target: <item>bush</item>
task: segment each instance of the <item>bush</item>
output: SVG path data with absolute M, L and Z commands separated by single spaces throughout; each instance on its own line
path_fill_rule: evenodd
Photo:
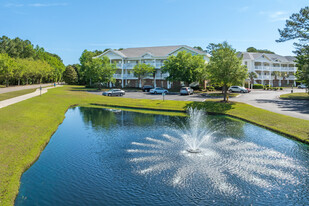
M 216 89 L 212 86 L 207 86 L 207 91 L 214 91 Z
M 283 90 L 282 86 L 281 88 L 280 86 L 280 90 Z
M 246 82 L 244 86 L 245 88 L 249 88 L 249 84 Z
M 261 84 L 253 84 L 253 89 L 263 89 L 265 87 Z

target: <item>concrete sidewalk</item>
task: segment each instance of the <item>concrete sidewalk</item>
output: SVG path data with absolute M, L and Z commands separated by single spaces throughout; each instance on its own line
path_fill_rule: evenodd
M 1 108 L 17 103 L 28 99 L 33 97 L 41 95 L 40 94 L 40 89 L 37 89 L 35 92 L 27 94 L 20 96 L 5 100 L 1 101 L 0 102 L 0 108 Z M 41 94 L 42 94 L 46 93 L 48 89 L 56 88 L 54 87 L 45 87 L 47 88 L 42 88 Z M 55 87 L 59 87 L 63 85 L 58 85 Z
M 49 86 L 53 86 L 53 83 L 48 83 L 46 84 L 37 84 L 29 85 L 17 86 L 13 86 L 2 88 L 0 88 L 0 94 L 5 93 L 16 91 L 24 90 L 27 89 L 31 89 L 40 88 L 40 86 L 44 87 Z

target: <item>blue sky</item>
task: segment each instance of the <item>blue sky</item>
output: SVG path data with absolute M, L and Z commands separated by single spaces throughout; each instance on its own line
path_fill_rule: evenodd
M 293 47 L 292 42 L 280 43 L 274 41 L 279 38 L 278 28 L 284 28 L 285 20 L 293 13 L 298 13 L 300 9 L 308 5 L 308 0 L 173 0 L 115 0 L 111 1 L 101 0 L 19 0 L 0 0 L 0 36 L 5 35 L 11 38 L 19 37 L 23 39 L 29 39 L 33 44 L 42 46 L 48 51 L 59 55 L 66 64 L 78 63 L 80 55 L 84 49 L 91 50 L 110 48 L 116 49 L 121 48 L 151 46 L 178 45 L 201 46 L 204 50 L 209 43 L 218 43 L 227 40 L 236 50 L 245 51 L 247 47 L 253 46 L 262 49 L 268 49 L 282 55 L 292 55 Z

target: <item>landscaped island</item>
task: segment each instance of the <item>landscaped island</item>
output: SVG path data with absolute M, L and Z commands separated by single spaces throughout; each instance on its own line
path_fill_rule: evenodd
M 222 103 L 214 101 L 209 101 L 200 103 L 194 102 L 133 99 L 119 98 L 111 98 L 90 94 L 84 91 L 84 87 L 78 86 L 65 86 L 60 88 L 56 88 L 43 95 L 1 109 L 0 128 L 0 205 L 12 205 L 18 192 L 20 178 L 23 172 L 37 159 L 49 140 L 52 134 L 56 131 L 59 124 L 63 121 L 65 113 L 69 107 L 74 105 L 89 106 L 93 104 L 100 105 L 106 105 L 123 107 L 140 108 L 157 110 L 178 111 L 184 111 L 188 107 L 193 107 L 204 108 L 210 113 L 225 114 L 239 118 L 281 133 L 307 143 L 309 143 L 309 132 L 308 134 L 309 121 L 295 118 L 271 112 L 241 103 Z

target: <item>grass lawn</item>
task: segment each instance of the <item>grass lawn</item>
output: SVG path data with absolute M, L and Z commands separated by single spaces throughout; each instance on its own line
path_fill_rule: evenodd
M 0 101 L 1 101 L 12 98 L 23 95 L 34 92 L 37 90 L 35 89 L 24 89 L 26 90 L 22 90 L 10 92 L 0 94 Z
M 287 99 L 302 100 L 309 100 L 309 94 L 304 92 L 305 93 L 294 93 L 284 94 L 279 97 L 283 99 Z
M 225 114 L 243 119 L 285 134 L 305 142 L 309 143 L 309 121 L 303 120 L 274 113 L 248 105 L 241 103 L 232 102 L 227 104 L 216 101 L 196 102 L 174 101 L 149 100 L 139 99 L 132 99 L 120 97 L 107 97 L 84 92 L 84 88 L 79 86 L 65 86 L 49 90 L 46 94 L 29 99 L 1 109 L 0 110 L 0 205 L 13 205 L 16 196 L 18 192 L 20 178 L 22 174 L 39 156 L 41 152 L 49 141 L 53 133 L 61 123 L 65 117 L 65 113 L 69 107 L 73 105 L 88 106 L 101 106 L 99 105 L 111 106 L 138 108 L 161 110 L 161 114 L 165 114 L 164 110 L 172 110 L 176 114 L 170 113 L 168 114 L 177 115 L 176 111 L 185 111 L 185 108 L 192 106 L 206 109 L 210 113 L 216 113 Z M 147 112 L 155 112 L 150 110 Z

